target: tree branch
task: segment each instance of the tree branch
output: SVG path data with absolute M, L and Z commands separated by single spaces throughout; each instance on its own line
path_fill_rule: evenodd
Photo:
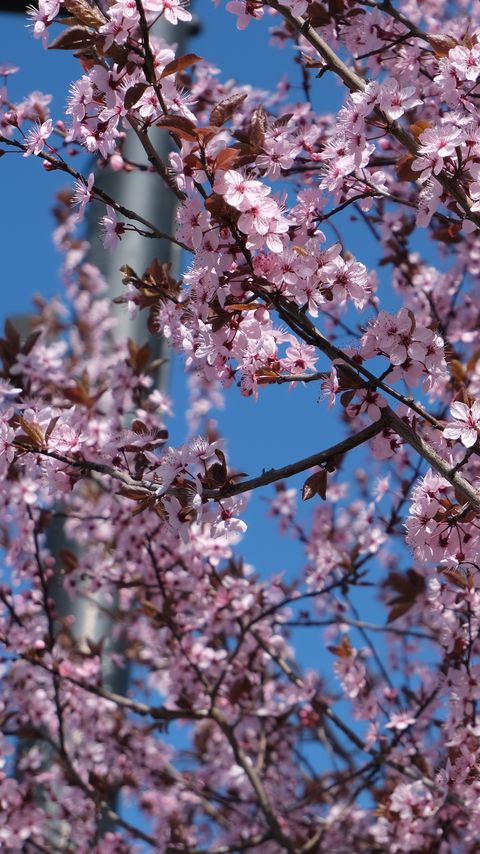
M 352 449 L 364 443 L 382 431 L 387 424 L 381 417 L 377 422 L 369 425 L 359 432 L 324 450 L 298 461 L 277 469 L 272 469 L 246 481 L 216 490 L 204 490 L 205 497 L 215 499 L 221 499 L 244 493 L 259 487 L 285 479 L 314 467 L 321 465 L 335 457 L 343 455 Z
M 236 738 L 233 727 L 227 723 L 216 709 L 212 709 L 212 716 L 224 734 L 231 748 L 237 764 L 243 769 L 253 788 L 257 797 L 259 806 L 264 815 L 273 836 L 282 847 L 291 854 L 295 854 L 295 848 L 292 842 L 285 836 L 270 800 L 257 771 L 248 757 L 240 746 Z

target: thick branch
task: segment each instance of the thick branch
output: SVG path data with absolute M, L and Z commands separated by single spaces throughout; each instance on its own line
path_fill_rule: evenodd
M 427 462 L 459 492 L 465 500 L 476 512 L 480 514 L 480 493 L 450 464 L 446 461 L 420 436 L 400 417 L 387 406 L 383 411 L 384 416 L 389 426 Z

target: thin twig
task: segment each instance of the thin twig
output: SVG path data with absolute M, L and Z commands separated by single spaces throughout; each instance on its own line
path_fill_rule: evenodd
M 111 207 L 127 219 L 139 222 L 148 228 L 157 239 L 165 239 L 187 251 L 192 252 L 191 248 L 171 235 L 158 229 L 155 225 L 134 211 L 117 202 L 102 189 L 94 184 L 91 190 L 93 196 Z M 45 160 L 57 170 L 61 171 L 82 182 L 86 185 L 87 181 L 83 174 L 69 166 L 63 159 L 56 158 L 47 152 L 43 151 L 38 156 L 43 160 Z M 0 135 L 0 142 L 14 147 L 25 152 L 27 146 L 21 143 L 16 140 L 12 140 Z

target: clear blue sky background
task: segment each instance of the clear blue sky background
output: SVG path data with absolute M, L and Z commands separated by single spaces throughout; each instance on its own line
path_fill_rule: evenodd
M 55 191 L 69 182 L 64 175 L 44 172 L 39 158 L 9 154 L 0 159 L 0 179 L 3 199 L 0 238 L 2 269 L 0 305 L 0 324 L 8 316 L 30 310 L 32 293 L 39 292 L 46 296 L 61 292 L 62 286 L 58 274 L 60 259 L 53 246 L 51 235 L 53 220 L 51 213 Z M 319 385 L 312 385 L 289 392 L 286 386 L 262 390 L 260 401 L 242 398 L 235 387 L 228 394 L 228 407 L 217 416 L 222 433 L 227 437 L 229 456 L 232 466 L 251 475 L 307 456 L 337 441 L 342 436 L 324 402 L 318 405 Z M 300 67 L 294 63 L 293 47 L 268 49 L 270 18 L 251 25 L 246 33 L 237 32 L 235 17 L 207 0 L 198 0 L 194 9 L 202 24 L 201 34 L 191 40 L 188 49 L 213 62 L 221 69 L 221 79 L 234 79 L 269 89 L 286 73 L 300 85 Z M 9 91 L 14 100 L 35 89 L 54 94 L 52 112 L 54 118 L 62 117 L 70 81 L 80 76 L 79 64 L 68 52 L 44 51 L 27 30 L 23 15 L 3 14 L 0 19 L 2 52 L 0 62 L 11 62 L 21 66 L 21 72 L 9 80 Z M 286 540 L 279 541 L 271 522 L 266 519 L 264 502 L 258 497 L 251 502 L 248 514 L 249 530 L 242 551 L 263 575 L 298 567 L 300 552 Z M 368 267 L 375 263 L 375 249 L 362 223 L 351 224 L 346 215 L 342 222 L 348 233 L 347 244 Z M 180 443 L 184 438 L 186 429 L 182 416 L 185 394 L 181 364 L 174 362 L 170 390 L 178 415 L 171 427 L 173 442 Z M 325 75 L 321 81 L 313 80 L 314 101 L 324 110 L 337 108 L 343 96 L 341 88 L 330 75 Z M 335 241 L 332 231 L 326 233 L 330 243 Z M 305 478 L 295 480 L 299 486 Z M 298 99 L 303 98 L 299 86 Z

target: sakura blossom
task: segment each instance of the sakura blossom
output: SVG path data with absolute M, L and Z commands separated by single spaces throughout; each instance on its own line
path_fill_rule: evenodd
M 33 154 L 38 156 L 44 149 L 46 141 L 53 132 L 53 125 L 51 119 L 48 119 L 42 123 L 37 122 L 27 133 L 25 138 L 26 142 L 26 146 L 23 157 L 27 157 Z
M 101 221 L 104 232 L 103 242 L 105 247 L 110 249 L 117 245 L 120 240 L 125 228 L 124 223 L 119 222 L 115 211 L 111 206 L 107 206 L 107 212 Z M 88 183 L 85 188 L 88 193 Z
M 471 448 L 476 442 L 478 438 L 478 432 L 480 428 L 480 403 L 476 401 L 470 406 L 460 401 L 454 401 L 450 407 L 450 412 L 454 420 L 444 429 L 443 434 L 447 439 L 460 439 L 461 443 L 467 448 Z

